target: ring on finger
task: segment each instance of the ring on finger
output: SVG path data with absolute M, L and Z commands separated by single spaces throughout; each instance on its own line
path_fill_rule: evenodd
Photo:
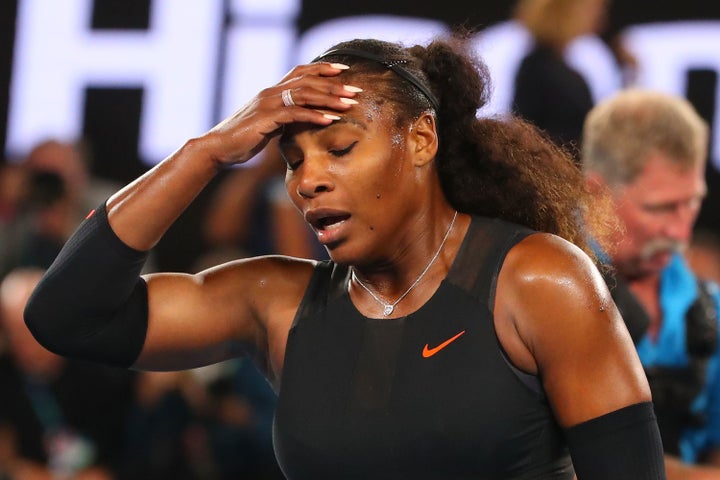
M 281 97 L 284 107 L 288 107 L 296 105 L 292 97 L 291 91 L 290 89 L 286 89 L 281 92 Z

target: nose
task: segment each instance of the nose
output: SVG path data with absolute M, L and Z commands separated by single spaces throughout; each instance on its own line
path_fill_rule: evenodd
M 334 183 L 326 162 L 316 158 L 306 156 L 300 167 L 292 173 L 296 181 L 296 192 L 299 197 L 307 199 L 312 198 L 323 192 L 328 192 L 334 190 Z

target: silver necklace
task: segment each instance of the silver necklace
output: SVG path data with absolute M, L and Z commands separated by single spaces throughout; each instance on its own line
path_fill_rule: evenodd
M 353 279 L 365 290 L 371 295 L 373 299 L 383 306 L 383 315 L 387 317 L 392 314 L 397 304 L 405 298 L 419 283 L 433 264 L 441 252 L 452 230 L 458 214 L 457 209 L 439 247 L 425 268 L 405 292 L 392 303 L 387 303 L 382 300 L 361 281 L 359 279 L 353 270 L 351 270 L 351 281 Z

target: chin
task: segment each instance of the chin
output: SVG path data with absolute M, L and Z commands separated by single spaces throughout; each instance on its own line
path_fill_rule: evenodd
M 662 261 L 659 259 L 653 259 L 651 260 L 645 260 L 638 264 L 630 271 L 626 274 L 631 278 L 639 279 L 659 276 L 664 268 L 669 264 L 669 261 Z
M 326 249 L 331 260 L 339 265 L 354 266 L 359 267 L 365 265 L 372 265 L 374 264 L 370 259 L 366 250 L 355 248 L 344 242 L 342 244 L 334 246 L 326 245 Z
M 337 243 L 327 244 L 324 246 L 329 256 L 332 261 L 338 264 L 345 265 L 351 265 L 357 262 L 357 256 L 352 254 L 343 242 L 335 242 Z

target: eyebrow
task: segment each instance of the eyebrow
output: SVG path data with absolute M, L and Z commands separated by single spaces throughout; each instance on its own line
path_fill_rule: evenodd
M 323 126 L 321 125 L 313 126 L 308 129 L 312 134 L 319 134 L 335 126 L 339 126 L 344 124 L 348 124 L 356 126 L 366 131 L 368 130 L 367 124 L 355 118 L 346 116 L 341 116 L 340 120 L 335 120 L 330 124 Z M 290 138 L 282 134 L 279 140 L 279 146 L 289 146 L 294 144 L 294 142 L 288 139 Z
M 341 118 L 326 126 L 318 128 L 317 131 L 323 131 L 330 127 L 337 125 L 346 124 L 351 124 L 359 127 L 363 129 L 363 130 L 367 130 L 367 124 L 356 119 L 356 118 L 345 116 L 341 116 Z

